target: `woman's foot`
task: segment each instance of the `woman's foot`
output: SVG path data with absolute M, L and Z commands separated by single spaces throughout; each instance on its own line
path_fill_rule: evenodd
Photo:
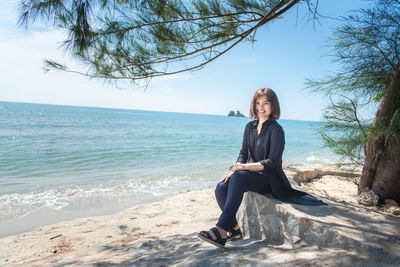
M 228 237 L 227 235 L 227 231 L 217 226 L 212 228 L 208 231 L 201 231 L 198 235 L 201 239 L 219 247 L 224 248 L 226 242 Z
M 228 232 L 221 228 L 217 226 L 215 226 L 215 227 L 218 231 L 222 238 L 227 238 L 228 236 Z M 212 236 L 213 240 L 215 240 L 217 238 L 213 231 L 212 230 L 211 228 L 210 230 L 206 231 Z M 200 233 L 201 233 L 205 231 L 201 231 Z
M 228 242 L 234 239 L 237 239 L 242 237 L 242 232 L 241 234 L 240 226 L 238 225 L 236 225 L 231 232 L 228 232 L 228 236 L 227 241 Z

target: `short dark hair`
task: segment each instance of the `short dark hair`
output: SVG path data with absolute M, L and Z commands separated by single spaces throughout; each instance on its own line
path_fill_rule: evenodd
M 271 112 L 270 119 L 277 120 L 280 118 L 280 107 L 278 99 L 275 93 L 272 89 L 268 88 L 261 88 L 256 91 L 252 99 L 250 107 L 250 117 L 254 119 L 257 119 L 258 117 L 256 109 L 256 102 L 258 98 L 265 95 L 267 98 L 268 102 L 270 102 L 271 108 Z

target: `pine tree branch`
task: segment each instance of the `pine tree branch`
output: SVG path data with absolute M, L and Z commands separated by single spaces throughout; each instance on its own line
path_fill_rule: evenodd
M 102 31 L 104 32 L 95 33 L 95 35 L 101 35 L 99 36 L 113 34 L 124 32 L 133 31 L 131 30 L 141 29 L 145 27 L 170 24 L 182 22 L 204 21 L 205 20 L 233 16 L 247 14 L 253 14 L 261 16 L 263 16 L 255 12 L 239 12 L 237 13 L 233 13 L 206 17 L 190 18 L 184 18 L 177 20 L 164 21 L 160 22 L 146 23 L 135 26 L 129 27 L 127 27 L 123 29 L 110 31 L 108 30 Z M 236 22 L 240 23 L 251 23 L 259 20 L 257 19 L 251 19 L 253 20 L 239 21 Z
M 369 37 L 370 37 L 373 42 L 374 45 L 378 50 L 382 56 L 384 60 L 386 60 L 387 63 L 392 66 L 393 70 L 396 70 L 396 66 L 395 65 L 388 57 L 383 51 L 378 43 L 374 37 L 371 33 L 367 31 L 368 32 L 366 32 Z
M 162 59 L 140 63 L 134 63 L 130 65 L 120 66 L 116 69 L 113 70 L 109 73 L 115 72 L 119 72 L 124 69 L 128 69 L 131 67 L 135 67 L 140 68 L 145 66 L 177 61 L 188 58 L 192 56 L 198 55 L 205 51 L 207 51 L 225 44 L 230 42 L 236 40 L 235 42 L 222 51 L 218 52 L 215 56 L 199 64 L 183 69 L 175 71 L 169 72 L 165 72 L 157 71 L 150 73 L 145 72 L 145 74 L 134 77 L 128 77 L 126 78 L 133 81 L 146 78 L 172 75 L 195 70 L 200 69 L 211 62 L 215 60 L 221 56 L 226 53 L 247 37 L 253 32 L 260 27 L 264 25 L 270 21 L 278 17 L 295 5 L 299 0 L 290 1 L 288 0 L 282 0 L 279 4 L 260 19 L 259 19 L 257 24 L 249 29 L 240 34 L 234 35 L 231 37 L 216 43 L 194 50 L 194 51 L 171 57 L 166 57 Z M 279 9 L 287 4 L 290 3 L 287 6 L 280 10 Z M 115 78 L 115 76 L 110 76 L 110 78 Z M 78 71 L 75 73 L 83 73 Z M 98 77 L 96 76 L 89 76 L 92 77 Z

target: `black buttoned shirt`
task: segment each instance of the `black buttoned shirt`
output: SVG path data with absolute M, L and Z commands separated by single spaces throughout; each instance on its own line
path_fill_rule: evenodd
M 247 163 L 260 162 L 264 167 L 263 171 L 269 181 L 271 188 L 271 192 L 273 196 L 283 201 L 288 202 L 305 205 L 326 205 L 322 201 L 302 191 L 292 188 L 290 183 L 285 174 L 282 168 L 282 156 L 285 144 L 285 137 L 283 129 L 275 120 L 266 120 L 263 124 L 259 135 L 257 131 L 259 121 L 258 119 L 248 123 L 244 131 L 242 146 L 237 161 L 240 162 Z
M 257 132 L 257 127 L 259 119 L 252 121 L 247 124 L 244 132 L 242 146 L 237 161 L 245 163 L 260 162 L 264 167 L 264 171 L 266 171 L 277 168 L 282 167 L 282 156 L 285 144 L 285 138 L 283 129 L 275 120 L 266 120 L 263 124 L 259 135 Z

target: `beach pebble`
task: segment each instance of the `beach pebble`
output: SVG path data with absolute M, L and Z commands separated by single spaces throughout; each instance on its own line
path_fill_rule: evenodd
M 358 198 L 358 203 L 365 206 L 376 206 L 378 203 L 379 197 L 373 191 L 368 188 L 365 188 L 360 194 Z
M 141 246 L 144 247 L 152 246 L 150 242 L 146 241 L 144 242 L 143 242 Z

